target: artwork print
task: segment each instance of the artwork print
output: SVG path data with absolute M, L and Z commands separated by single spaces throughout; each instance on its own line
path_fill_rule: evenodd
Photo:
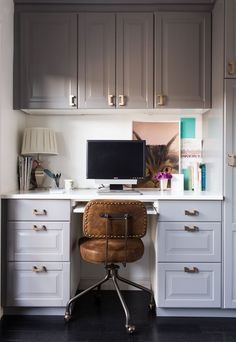
M 160 171 L 165 171 L 167 170 L 172 173 L 179 173 L 180 167 L 180 126 L 179 122 L 133 122 L 133 140 L 146 140 L 146 174 L 144 179 L 138 181 L 138 187 L 145 188 L 152 188 L 159 187 L 159 182 L 154 179 L 153 178 L 156 173 Z

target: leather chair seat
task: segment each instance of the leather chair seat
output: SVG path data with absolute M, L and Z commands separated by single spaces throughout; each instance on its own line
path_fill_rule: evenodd
M 79 240 L 80 248 L 80 252 L 83 259 L 88 262 L 95 263 L 105 263 L 106 259 L 106 240 L 104 239 L 92 238 L 88 238 L 84 237 Z M 108 258 L 107 263 L 120 263 L 125 261 L 125 243 L 124 239 L 108 239 Z M 127 243 L 126 262 L 133 262 L 139 260 L 143 256 L 144 250 L 144 246 L 142 240 L 139 238 L 127 238 Z

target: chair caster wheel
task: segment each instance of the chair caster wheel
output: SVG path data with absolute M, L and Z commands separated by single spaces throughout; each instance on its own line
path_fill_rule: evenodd
M 69 322 L 71 320 L 72 316 L 67 312 L 66 311 L 64 318 L 65 322 Z
M 135 330 L 135 326 L 133 325 L 129 325 L 127 326 L 126 327 L 127 333 L 132 334 Z

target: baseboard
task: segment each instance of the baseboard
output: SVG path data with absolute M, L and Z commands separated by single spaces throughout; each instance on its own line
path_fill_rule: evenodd
M 43 308 L 37 307 L 8 307 L 4 308 L 4 315 L 33 315 L 31 316 L 37 315 L 41 315 L 45 316 L 49 315 L 58 316 L 64 316 L 65 312 L 65 307 L 46 307 L 48 308 L 42 307 Z

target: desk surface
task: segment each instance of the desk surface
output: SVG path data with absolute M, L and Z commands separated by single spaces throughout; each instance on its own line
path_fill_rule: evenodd
M 212 193 L 207 191 L 199 192 L 190 191 L 178 192 L 173 192 L 170 190 L 165 191 L 161 191 L 154 189 L 138 189 L 140 192 L 140 194 L 98 194 L 96 189 L 76 189 L 69 192 L 59 193 L 54 193 L 47 190 L 35 190 L 31 191 L 23 192 L 16 191 L 1 195 L 1 198 L 8 199 L 68 199 L 76 201 L 88 201 L 92 199 L 115 199 L 135 199 L 140 200 L 146 202 L 152 202 L 160 200 L 223 200 L 223 195 L 221 194 Z

